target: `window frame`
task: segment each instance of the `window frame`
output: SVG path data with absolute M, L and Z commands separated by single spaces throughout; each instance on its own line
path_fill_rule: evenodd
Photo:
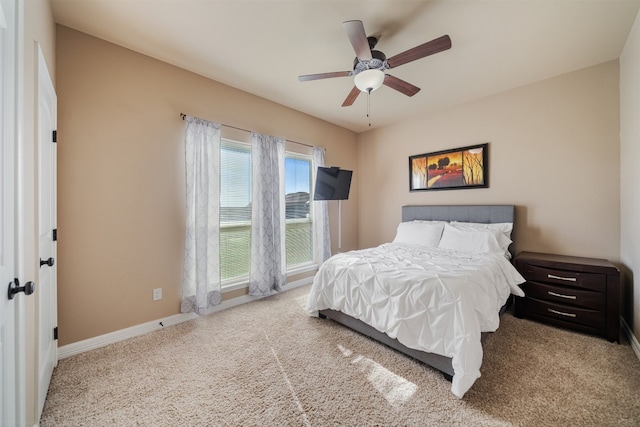
M 287 157 L 309 161 L 310 165 L 309 212 L 309 218 L 295 218 L 289 219 L 285 218 L 285 225 L 292 223 L 310 223 L 311 230 L 313 226 L 313 187 L 314 183 L 313 176 L 313 170 L 314 166 L 313 157 L 311 153 L 300 152 L 300 147 L 292 147 L 288 141 L 285 150 L 285 162 Z M 311 261 L 296 264 L 290 267 L 286 265 L 286 272 L 287 276 L 291 276 L 305 273 L 317 270 L 317 256 L 313 239 L 313 233 L 311 233 Z M 249 272 L 247 274 L 236 276 L 220 281 L 222 290 L 226 292 L 247 288 L 249 281 Z M 239 133 L 231 134 L 227 134 L 223 131 L 222 138 L 222 142 L 227 143 L 236 144 L 248 147 L 250 153 L 252 148 L 250 140 L 240 137 Z M 222 239 L 222 229 L 247 225 L 251 231 L 251 220 L 242 224 L 241 222 L 235 223 L 219 223 L 220 235 Z M 220 268 L 222 273 L 222 264 Z
M 311 154 L 305 154 L 285 149 L 285 163 L 287 157 L 302 160 L 308 161 L 310 166 L 309 177 L 309 214 L 308 218 L 295 218 L 288 220 L 285 216 L 285 225 L 292 223 L 309 223 L 311 231 L 311 260 L 303 263 L 293 265 L 290 270 L 287 264 L 287 275 L 290 275 L 293 270 L 296 274 L 308 271 L 313 269 L 312 267 L 317 268 L 317 259 L 314 242 L 313 241 L 313 224 L 314 220 L 313 215 L 313 202 L 312 198 L 313 194 L 313 172 L 314 168 L 313 157 Z
M 222 247 L 220 247 L 220 251 L 218 255 L 220 264 L 220 282 L 222 290 L 229 290 L 229 288 L 238 285 L 247 286 L 249 279 L 249 273 L 224 279 L 222 279 Z M 249 155 L 249 159 L 251 159 L 251 151 L 252 147 L 250 141 L 244 141 L 224 135 L 222 135 L 220 149 L 222 150 L 225 143 L 228 144 L 234 144 L 248 150 Z M 248 221 L 242 221 L 223 223 L 220 219 L 219 224 L 219 240 L 222 241 L 222 237 L 223 229 L 225 229 L 248 226 L 249 230 L 249 237 L 251 234 L 251 216 Z M 249 185 L 252 186 L 252 165 L 250 164 L 249 170 L 250 174 L 250 178 Z M 221 174 L 219 184 L 221 188 L 220 194 L 222 198 L 222 181 Z M 221 160 L 220 169 L 220 174 L 222 171 L 222 162 Z M 223 208 L 221 200 L 220 206 L 221 210 Z M 250 237 L 249 238 L 249 253 L 250 251 Z M 251 192 L 249 191 L 250 196 L 251 198 Z M 249 203 L 252 202 L 250 198 Z

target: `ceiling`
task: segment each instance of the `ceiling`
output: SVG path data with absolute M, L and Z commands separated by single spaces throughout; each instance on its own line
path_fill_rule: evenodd
M 52 0 L 54 18 L 58 23 L 117 44 L 357 132 L 364 131 L 519 86 L 618 58 L 640 7 L 640 0 L 446 0 L 424 1 L 385 0 L 339 0 Z M 451 49 L 392 69 L 388 72 L 422 89 L 410 98 L 384 85 L 370 96 L 371 128 L 367 116 L 367 95 L 362 93 L 351 107 L 340 107 L 353 85 L 352 76 L 304 82 L 298 82 L 298 75 L 351 70 L 355 54 L 342 26 L 343 20 L 363 20 L 366 33 L 380 38 L 376 48 L 389 57 L 446 34 L 453 40 Z

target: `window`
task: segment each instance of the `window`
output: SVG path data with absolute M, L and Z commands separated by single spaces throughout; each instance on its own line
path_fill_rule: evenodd
M 240 282 L 248 278 L 250 265 L 251 243 L 251 144 L 223 139 L 221 143 L 220 172 L 220 259 L 221 280 L 224 285 Z M 308 155 L 286 152 L 285 157 L 285 191 L 286 233 L 285 241 L 286 249 L 286 264 L 288 270 L 313 263 L 312 225 L 310 196 L 311 188 L 312 158 Z
M 223 283 L 237 280 L 249 275 L 251 232 L 251 157 L 250 144 L 236 142 L 223 139 L 221 143 L 220 172 L 220 263 L 221 279 Z
M 311 208 L 311 181 L 312 163 L 311 158 L 298 154 L 286 153 L 285 158 L 285 184 L 286 216 L 286 235 L 285 242 L 286 246 L 287 266 L 288 270 L 294 267 L 312 263 L 313 259 Z

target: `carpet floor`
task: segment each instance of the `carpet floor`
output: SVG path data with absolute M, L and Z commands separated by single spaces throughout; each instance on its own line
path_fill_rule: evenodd
M 461 401 L 450 392 L 450 383 L 437 371 L 331 321 L 307 316 L 304 309 L 308 285 L 270 297 L 61 360 L 54 372 L 40 425 L 45 426 L 477 426 L 640 426 L 640 362 L 626 341 L 615 345 L 603 339 L 516 318 L 508 312 L 503 315 L 500 328 L 485 341 L 482 375 Z

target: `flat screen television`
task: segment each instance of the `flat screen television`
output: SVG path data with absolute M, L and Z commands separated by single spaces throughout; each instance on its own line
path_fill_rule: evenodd
M 314 200 L 344 200 L 348 199 L 352 175 L 352 171 L 340 169 L 339 167 L 318 167 L 316 177 L 316 181 L 314 193 Z

